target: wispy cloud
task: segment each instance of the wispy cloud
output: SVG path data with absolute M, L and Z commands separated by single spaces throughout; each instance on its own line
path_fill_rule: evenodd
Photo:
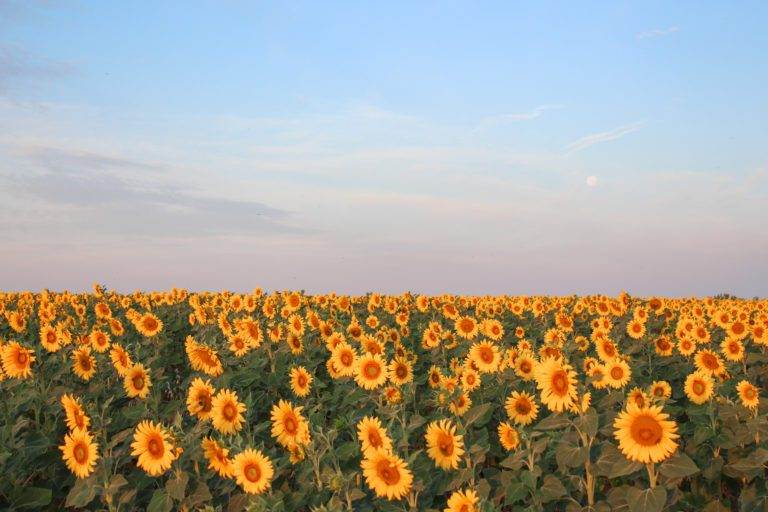
M 567 154 L 583 150 L 593 145 L 618 139 L 626 135 L 637 131 L 643 126 L 643 122 L 638 122 L 620 127 L 613 130 L 587 135 L 567 145 L 566 150 Z
M 667 36 L 680 31 L 680 28 L 677 26 L 671 26 L 664 29 L 653 29 L 644 31 L 637 34 L 637 39 L 642 39 L 657 38 Z
M 563 108 L 563 105 L 549 104 L 541 105 L 529 111 L 525 112 L 497 115 L 484 118 L 479 123 L 473 130 L 473 132 L 477 132 L 483 129 L 503 124 L 535 120 L 542 116 L 544 112 Z
M 75 72 L 75 67 L 70 63 L 56 61 L 36 57 L 21 47 L 14 45 L 0 45 L 0 93 L 6 93 L 13 82 L 20 80 L 44 80 L 57 79 Z

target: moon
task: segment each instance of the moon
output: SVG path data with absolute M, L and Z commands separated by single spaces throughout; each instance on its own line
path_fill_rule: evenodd
M 598 182 L 598 178 L 596 176 L 592 175 L 586 178 L 586 182 L 587 186 L 591 187 L 595 187 L 596 186 Z

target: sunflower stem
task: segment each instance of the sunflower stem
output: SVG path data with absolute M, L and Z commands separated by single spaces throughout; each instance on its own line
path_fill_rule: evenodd
M 652 463 L 647 463 L 646 466 L 649 478 L 649 485 L 651 489 L 655 488 L 656 484 L 657 475 L 655 469 L 655 464 L 651 462 Z

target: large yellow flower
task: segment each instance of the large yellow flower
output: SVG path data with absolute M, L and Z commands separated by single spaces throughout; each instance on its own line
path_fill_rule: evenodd
M 514 450 L 519 446 L 520 440 L 518 431 L 513 426 L 506 422 L 501 422 L 498 427 L 497 431 L 501 445 L 507 450 Z
M 469 316 L 464 316 L 456 318 L 454 327 L 457 334 L 463 338 L 471 340 L 477 336 L 479 330 L 477 321 L 473 318 Z
M 91 348 L 88 346 L 82 346 L 72 352 L 73 366 L 73 371 L 75 375 L 88 382 L 96 372 L 96 360 L 91 353 Z
M 57 331 L 54 327 L 49 324 L 43 324 L 40 328 L 40 337 L 41 345 L 49 352 L 57 352 L 61 348 L 61 344 L 58 337 Z
M 208 380 L 204 380 L 198 377 L 192 381 L 189 388 L 186 401 L 187 405 L 187 409 L 190 414 L 201 420 L 205 420 L 210 418 L 213 406 L 213 397 L 215 393 L 215 389 Z
M 291 368 L 290 375 L 290 383 L 293 393 L 300 397 L 305 397 L 309 394 L 313 377 L 303 366 Z
M 237 482 L 247 494 L 261 494 L 270 487 L 274 472 L 271 461 L 261 451 L 252 449 L 247 449 L 234 457 L 232 463 L 234 470 L 234 475 Z
M 223 372 L 223 367 L 217 352 L 213 349 L 205 345 L 197 343 L 191 336 L 187 336 L 185 343 L 185 349 L 192 368 L 197 371 L 202 371 L 210 376 L 215 377 L 220 376 Z
M 536 376 L 537 386 L 541 393 L 541 400 L 552 412 L 562 412 L 570 408 L 576 400 L 576 375 L 571 366 L 559 359 L 555 358 L 546 358 L 537 365 L 536 370 Z
M 124 388 L 128 397 L 132 398 L 137 397 L 142 399 L 147 397 L 149 393 L 149 389 L 152 384 L 149 374 L 141 363 L 136 363 L 127 371 L 124 380 Z
M 124 377 L 133 365 L 133 363 L 127 351 L 121 346 L 117 344 L 113 344 L 109 354 L 114 367 L 119 376 Z
M 26 378 L 30 377 L 32 373 L 31 368 L 31 364 L 35 361 L 35 357 L 33 351 L 24 347 L 17 342 L 12 342 L 2 347 L 2 364 L 4 372 L 10 377 L 15 378 Z
M 527 425 L 533 422 L 537 417 L 539 409 L 533 396 L 526 392 L 519 392 L 515 391 L 506 399 L 505 408 L 508 415 L 515 423 L 522 425 Z
M 449 498 L 447 504 L 447 508 L 444 509 L 444 512 L 478 512 L 477 504 L 480 499 L 474 490 L 469 489 L 465 491 L 458 490 L 453 492 Z
M 233 434 L 241 430 L 244 420 L 243 414 L 246 410 L 246 406 L 238 400 L 236 392 L 226 389 L 222 389 L 213 397 L 211 415 L 214 428 L 221 433 L 226 435 Z
M 96 352 L 101 353 L 105 352 L 109 348 L 111 343 L 110 336 L 105 332 L 99 329 L 95 329 L 90 333 L 89 338 L 91 345 Z
M 501 361 L 501 355 L 498 347 L 492 342 L 486 341 L 484 342 L 475 343 L 471 346 L 469 354 L 472 361 L 480 372 L 487 373 L 497 372 Z
M 723 362 L 717 354 L 711 350 L 707 349 L 701 349 L 694 355 L 694 362 L 698 370 L 702 372 L 705 372 L 711 375 L 718 375 L 724 368 Z
M 368 452 L 361 462 L 361 469 L 368 485 L 378 497 L 385 497 L 390 500 L 399 499 L 410 492 L 413 480 L 413 476 L 405 461 L 387 450 L 377 449 Z
M 371 390 L 376 388 L 386 383 L 387 376 L 386 371 L 386 365 L 383 359 L 379 355 L 365 354 L 359 358 L 356 365 L 355 378 L 358 385 L 364 389 Z
M 531 352 L 527 350 L 523 350 L 518 355 L 515 360 L 514 366 L 516 375 L 525 381 L 531 381 L 535 376 L 535 368 L 537 363 L 535 358 Z
M 231 478 L 234 474 L 234 466 L 232 461 L 229 457 L 229 450 L 223 447 L 216 441 L 207 437 L 202 440 L 201 445 L 205 456 L 208 461 L 208 468 L 217 472 L 222 478 Z
M 272 435 L 283 447 L 288 448 L 309 444 L 310 440 L 309 424 L 301 413 L 303 408 L 299 406 L 295 407 L 289 402 L 281 399 L 278 404 L 274 405 L 271 412 L 272 430 Z
M 669 418 L 668 414 L 663 413 L 661 406 L 638 407 L 634 404 L 630 403 L 625 411 L 622 411 L 614 421 L 614 437 L 618 441 L 620 449 L 628 460 L 644 463 L 651 463 L 660 462 L 670 457 L 677 450 L 677 424 Z
M 358 438 L 361 443 L 361 452 L 364 454 L 371 450 L 380 449 L 391 451 L 392 447 L 392 442 L 383 426 L 378 418 L 366 416 L 357 424 Z
M 655 399 L 666 399 L 671 397 L 672 391 L 671 387 L 668 382 L 664 381 L 654 381 L 650 387 L 649 394 Z
M 135 324 L 136 329 L 144 336 L 148 337 L 152 337 L 158 334 L 163 329 L 163 322 L 158 317 L 151 313 L 148 312 L 138 318 Z
M 631 375 L 631 370 L 629 364 L 624 360 L 620 358 L 616 358 L 613 360 L 605 364 L 605 368 L 604 379 L 608 386 L 618 389 L 624 387 L 629 382 Z
M 463 436 L 456 434 L 456 428 L 450 420 L 443 419 L 439 421 L 434 421 L 428 425 L 425 435 L 427 449 L 427 453 L 435 462 L 437 466 L 445 470 L 456 469 L 464 452 Z
M 702 404 L 709 400 L 713 393 L 714 384 L 712 378 L 708 373 L 700 371 L 696 371 L 686 377 L 685 386 L 685 392 L 688 398 L 693 402 L 697 404 Z
M 90 418 L 85 413 L 79 399 L 69 394 L 63 394 L 60 400 L 65 412 L 67 427 L 71 430 L 81 429 L 83 430 L 87 429 L 90 424 Z
M 136 428 L 134 436 L 134 440 L 131 446 L 132 450 L 131 455 L 138 457 L 137 463 L 138 467 L 142 469 L 151 476 L 158 476 L 164 473 L 169 468 L 176 457 L 173 446 L 170 441 L 169 433 L 165 430 L 161 424 L 152 422 L 148 420 L 143 420 Z
M 397 356 L 389 365 L 387 371 L 389 380 L 396 385 L 402 385 L 407 383 L 413 381 L 413 373 L 411 364 L 405 357 Z
M 93 440 L 88 431 L 83 429 L 76 429 L 65 435 L 64 444 L 59 447 L 62 452 L 62 457 L 67 466 L 77 478 L 86 478 L 93 472 L 95 464 L 98 459 L 98 445 Z
M 331 358 L 337 373 L 342 376 L 350 376 L 354 375 L 358 356 L 354 349 L 345 341 L 341 341 L 333 348 Z
M 740 400 L 745 407 L 752 409 L 756 409 L 759 404 L 759 393 L 757 387 L 746 380 L 743 380 L 738 383 L 737 388 Z

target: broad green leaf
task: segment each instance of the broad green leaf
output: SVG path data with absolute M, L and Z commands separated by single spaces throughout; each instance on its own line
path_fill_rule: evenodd
M 661 512 L 666 502 L 667 494 L 665 488 L 660 485 L 652 489 L 647 489 L 643 490 L 632 487 L 627 489 L 627 501 L 630 512 Z
M 539 490 L 539 495 L 540 493 L 542 503 L 546 503 L 557 499 L 567 494 L 566 488 L 558 478 L 552 475 L 546 475 Z
M 173 501 L 172 500 L 165 491 L 161 489 L 157 489 L 153 494 L 148 506 L 147 512 L 168 512 L 172 509 L 173 505 Z
M 30 508 L 36 509 L 48 505 L 52 499 L 52 490 L 50 489 L 37 487 L 25 487 L 19 494 L 14 501 L 14 506 L 19 509 Z
M 690 457 L 683 453 L 680 453 L 675 456 L 661 463 L 659 467 L 659 473 L 668 478 L 679 478 L 689 476 L 699 472 L 699 469 Z
M 94 475 L 92 475 L 88 478 L 84 479 L 77 479 L 70 491 L 67 495 L 65 505 L 68 507 L 82 508 L 88 505 L 96 497 L 97 491 L 96 479 Z

